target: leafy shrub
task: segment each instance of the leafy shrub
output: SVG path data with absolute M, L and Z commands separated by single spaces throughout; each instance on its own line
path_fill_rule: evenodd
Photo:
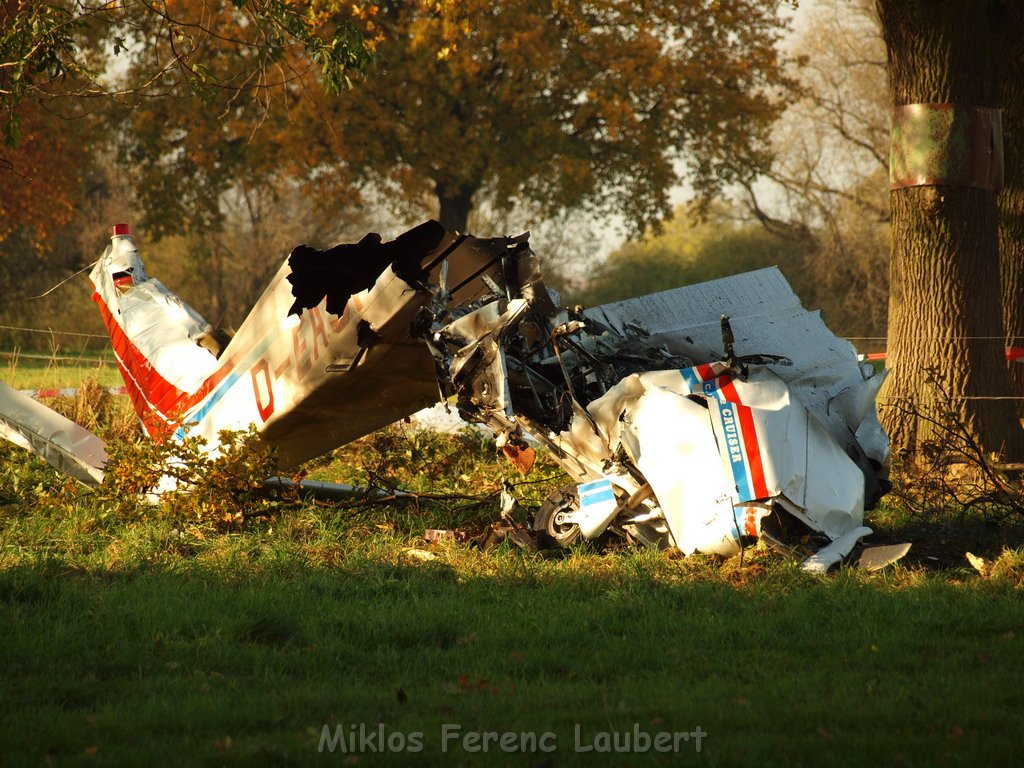
M 126 505 L 136 509 L 140 497 L 159 495 L 158 514 L 168 514 L 180 523 L 210 524 L 219 529 L 236 529 L 248 519 L 275 515 L 284 503 L 263 490 L 263 481 L 276 471 L 276 453 L 261 440 L 255 429 L 251 426 L 248 431 L 220 431 L 217 450 L 208 451 L 206 438 L 188 434 L 181 440 L 123 442 L 112 446 L 104 484 L 97 492 L 101 500 L 123 511 Z
M 525 478 L 497 450 L 493 437 L 487 432 L 469 427 L 455 432 L 444 432 L 398 423 L 341 447 L 324 460 L 348 471 L 348 476 L 342 481 L 377 488 L 399 488 L 412 491 L 472 495 L 497 495 L 505 477 L 522 486 L 521 492 L 531 503 L 565 482 L 565 474 L 545 450 L 538 451 L 537 463 Z

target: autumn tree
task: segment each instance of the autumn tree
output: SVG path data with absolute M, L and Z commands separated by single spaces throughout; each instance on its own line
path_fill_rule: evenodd
M 286 72 L 287 54 L 300 49 L 311 66 L 318 66 L 326 89 L 337 91 L 347 84 L 349 72 L 364 68 L 372 56 L 355 26 L 347 20 L 326 23 L 306 3 L 289 0 L 169 0 L 163 3 L 146 0 L 51 0 L 0 0 L 0 107 L 5 113 L 4 132 L 10 144 L 16 142 L 22 119 L 17 108 L 27 100 L 38 102 L 140 94 L 152 97 L 162 95 L 183 82 L 198 90 L 217 87 L 235 92 L 270 87 Z M 243 70 L 237 69 L 226 79 L 204 60 L 208 46 L 227 42 L 255 65 Z M 133 77 L 113 76 L 110 65 L 118 56 L 131 61 Z M 150 47 L 154 34 L 167 44 L 158 50 Z M 222 32 L 224 21 L 235 21 L 230 35 Z
M 21 223 L 20 215 L 47 204 L 32 197 L 33 189 L 52 190 L 57 181 L 41 178 L 58 161 L 37 150 L 47 142 L 55 147 L 62 141 L 76 144 L 82 150 L 92 150 L 116 136 L 108 110 L 114 103 L 144 109 L 166 97 L 186 116 L 213 94 L 220 96 L 220 105 L 246 103 L 277 90 L 313 71 L 324 88 L 337 91 L 348 83 L 348 74 L 366 66 L 373 56 L 356 27 L 348 21 L 328 21 L 313 13 L 309 4 L 285 0 L 176 0 L 172 2 L 60 0 L 53 2 L 0 0 L 0 119 L 7 146 L 16 147 L 27 130 L 31 141 L 23 153 L 9 152 L 0 160 L 0 183 L 7 194 L 8 227 Z M 250 134 L 262 113 L 250 114 Z M 20 206 L 15 210 L 12 191 L 19 190 Z M 89 123 L 92 131 L 77 129 L 72 123 Z M 67 127 L 51 121 L 56 117 L 66 118 Z M 218 65 L 227 56 L 233 60 L 229 67 Z
M 92 153 L 85 149 L 89 144 L 90 122 L 85 104 L 56 105 L 41 96 L 45 89 L 58 81 L 71 90 L 80 90 L 83 82 L 78 68 L 67 65 L 67 51 L 88 38 L 83 30 L 61 25 L 62 13 L 46 4 L 4 0 L 0 4 L 0 120 L 5 140 L 0 151 L 0 244 L 14 236 L 32 248 L 44 251 L 53 246 L 55 233 L 71 222 L 75 211 L 85 194 L 84 181 L 92 163 Z
M 913 450 L 930 432 L 920 410 L 936 405 L 953 408 L 985 450 L 1019 453 L 1020 431 L 1003 354 L 995 182 L 996 164 L 992 163 L 993 111 L 998 105 L 996 48 L 1005 7 L 999 0 L 878 0 L 877 5 L 888 55 L 891 103 L 894 113 L 891 276 L 888 357 L 890 376 L 883 394 L 886 404 L 881 416 L 897 450 Z M 949 403 L 938 403 L 930 372 L 937 373 L 937 383 Z M 901 112 L 900 106 L 948 104 L 942 108 L 921 107 Z M 956 146 L 970 147 L 972 152 L 953 152 Z
M 612 0 L 515 0 L 499 3 L 471 0 L 462 2 L 411 2 L 368 7 L 362 21 L 380 32 L 379 66 L 360 88 L 340 98 L 311 101 L 308 135 L 319 136 L 313 147 L 324 164 L 413 200 L 432 200 L 444 226 L 464 231 L 475 207 L 484 204 L 501 210 L 523 199 L 539 202 L 547 212 L 577 206 L 621 215 L 636 228 L 669 214 L 667 189 L 677 182 L 677 162 L 685 161 L 690 183 L 707 197 L 735 180 L 751 178 L 765 166 L 768 129 L 781 107 L 779 89 L 785 81 L 776 44 L 783 26 L 777 15 L 778 0 L 659 0 L 626 4 Z
M 123 77 L 130 83 L 147 79 L 154 63 L 181 58 L 181 43 L 174 30 L 195 30 L 187 78 L 165 68 L 152 83 L 162 97 L 133 94 L 108 111 L 117 137 L 118 155 L 125 182 L 132 190 L 141 213 L 138 222 L 150 250 L 159 238 L 176 238 L 160 247 L 179 254 L 201 279 L 191 295 L 215 322 L 238 323 L 295 241 L 310 239 L 315 214 L 327 199 L 334 213 L 347 199 L 309 190 L 310 170 L 288 116 L 301 94 L 320 87 L 334 88 L 323 68 L 312 66 L 302 46 L 284 46 L 266 31 L 254 34 L 251 3 L 180 0 L 159 13 L 141 14 L 133 29 L 136 45 L 145 55 L 132 55 Z M 322 18 L 308 15 L 309 4 L 285 4 L 291 13 L 305 7 L 301 17 L 313 29 L 325 29 Z
M 33 128 L 24 134 L 17 147 L 0 147 L 0 243 L 23 227 L 29 242 L 43 243 L 58 229 L 72 220 L 77 202 L 82 198 L 84 179 L 90 160 L 88 155 L 80 152 L 81 142 L 86 139 L 79 123 L 67 124 L 62 120 L 33 104 L 22 109 Z
M 888 177 L 889 153 L 889 115 L 886 56 L 874 0 L 819 0 L 805 9 L 796 34 L 787 42 L 797 96 L 780 117 L 773 132 L 773 159 L 756 186 L 745 183 L 740 199 L 771 233 L 800 241 L 808 255 L 804 270 L 816 285 L 816 305 L 822 309 L 831 328 L 839 334 L 856 337 L 860 347 L 885 336 L 888 299 L 889 222 Z
M 266 280 L 267 264 L 252 254 L 273 250 L 275 263 L 285 248 L 275 237 L 295 235 L 266 212 L 271 204 L 286 211 L 293 191 L 282 156 L 278 105 L 287 109 L 288 87 L 299 82 L 332 91 L 346 88 L 349 74 L 367 65 L 373 53 L 352 22 L 318 17 L 309 4 L 280 0 L 201 0 L 92 2 L 3 0 L 0 4 L 0 120 L 10 147 L 0 151 L 1 273 L 30 293 L 36 280 L 55 282 L 57 264 L 76 270 L 96 255 L 94 244 L 77 249 L 77 263 L 65 263 L 77 229 L 105 236 L 100 221 L 83 216 L 92 195 L 131 190 L 127 199 L 144 212 L 141 223 L 147 237 L 187 232 L 193 241 L 186 254 L 212 289 L 212 316 L 223 317 L 230 298 L 242 296 L 244 305 Z M 118 169 L 97 183 L 119 188 L 103 192 L 84 179 L 96 165 Z M 225 231 L 224 220 L 249 224 L 245 240 Z M 231 262 L 240 245 L 245 255 L 245 269 Z M 120 219 L 129 216 L 123 205 L 115 215 Z

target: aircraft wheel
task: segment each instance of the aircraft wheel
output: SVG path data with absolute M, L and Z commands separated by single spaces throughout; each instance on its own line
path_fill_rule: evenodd
M 560 518 L 566 513 L 578 510 L 579 506 L 579 498 L 577 489 L 575 484 L 569 484 L 549 496 L 537 511 L 534 518 L 534 530 L 547 535 L 557 547 L 570 548 L 581 539 L 581 532 L 578 524 L 570 522 L 563 522 Z

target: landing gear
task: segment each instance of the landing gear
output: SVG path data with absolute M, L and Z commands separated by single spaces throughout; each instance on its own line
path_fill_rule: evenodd
M 579 495 L 575 484 L 569 484 L 550 495 L 535 513 L 533 529 L 539 532 L 542 545 L 546 544 L 566 548 L 570 548 L 582 538 L 579 524 L 562 520 L 566 514 L 579 509 Z M 545 537 L 550 537 L 550 541 L 544 541 Z

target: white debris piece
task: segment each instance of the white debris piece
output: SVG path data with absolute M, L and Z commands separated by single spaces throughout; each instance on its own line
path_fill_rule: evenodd
M 801 566 L 803 570 L 813 573 L 826 573 L 830 568 L 843 560 L 853 549 L 862 538 L 872 533 L 872 529 L 867 527 L 858 527 L 837 539 L 805 560 Z
M 699 361 L 719 360 L 723 354 L 720 317 L 729 316 L 738 355 L 774 355 L 790 359 L 792 366 L 775 365 L 771 368 L 844 449 L 853 447 L 880 464 L 888 457 L 889 441 L 878 422 L 874 402 L 885 375 L 858 362 L 856 350 L 848 341 L 838 338 L 828 329 L 818 313 L 805 310 L 780 271 L 774 267 L 604 305 L 584 312 L 586 316 L 617 328 L 633 324 L 649 331 L 651 344 L 663 344 L 669 351 Z
M 74 477 L 87 485 L 98 485 L 102 483 L 107 456 L 104 443 L 100 438 L 38 402 L 0 382 L 0 436 L 40 456 L 58 470 Z
M 752 365 L 745 380 L 738 379 L 723 363 L 715 363 L 679 370 L 642 373 L 629 376 L 587 407 L 613 456 L 623 450 L 652 486 L 676 546 L 686 554 L 698 551 L 728 555 L 739 551 L 741 536 L 758 537 L 760 516 L 748 521 L 744 503 L 774 499 L 784 500 L 787 511 L 834 539 L 861 525 L 864 503 L 864 474 L 799 401 L 791 400 L 786 384 L 772 370 Z

